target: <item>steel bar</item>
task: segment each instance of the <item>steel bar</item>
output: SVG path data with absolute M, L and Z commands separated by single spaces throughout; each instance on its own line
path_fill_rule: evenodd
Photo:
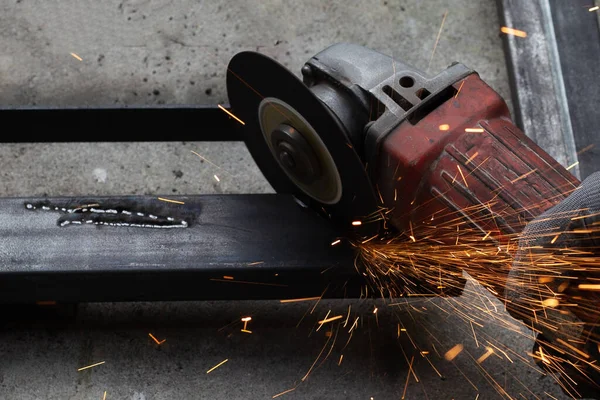
M 113 108 L 108 107 L 86 108 L 60 108 L 32 107 L 0 108 L 3 124 L 14 127 L 24 134 L 14 135 L 3 135 L 0 139 L 0 143 L 47 142 L 130 142 L 139 141 L 143 142 L 194 141 L 241 141 L 240 128 L 241 124 L 217 106 L 163 106 L 154 107 L 135 107 Z M 223 109 L 228 110 L 229 106 L 224 104 Z M 102 132 L 100 136 L 95 132 Z
M 168 202 L 151 196 L 121 197 L 28 199 L 22 198 L 0 199 L 0 303 L 21 303 L 45 301 L 70 302 L 160 300 L 250 299 L 278 299 L 319 296 L 326 292 L 324 297 L 359 296 L 363 281 L 356 272 L 351 248 L 343 242 L 336 246 L 330 245 L 339 235 L 326 220 L 302 208 L 288 195 L 210 195 L 169 197 L 184 204 Z

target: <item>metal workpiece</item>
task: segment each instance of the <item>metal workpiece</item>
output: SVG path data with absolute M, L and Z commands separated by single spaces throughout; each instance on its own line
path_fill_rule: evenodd
M 208 195 L 161 198 L 149 196 L 66 198 L 22 198 L 0 199 L 0 297 L 0 304 L 49 302 L 70 303 L 136 301 L 208 300 L 260 300 L 316 297 L 329 298 L 355 298 L 379 296 L 380 292 L 373 289 L 356 257 L 353 243 L 330 223 L 312 210 L 299 206 L 293 196 L 280 194 Z M 425 282 L 416 282 L 424 293 L 433 293 L 437 290 Z M 442 295 L 458 296 L 462 289 L 457 285 L 456 289 Z
M 218 299 L 279 299 L 316 296 L 333 297 L 359 297 L 363 283 L 355 268 L 352 248 L 344 240 L 333 246 L 339 235 L 329 223 L 311 210 L 302 208 L 288 195 L 214 195 L 169 197 L 175 203 L 148 196 L 83 198 L 22 198 L 0 199 L 0 303 L 18 303 L 44 301 L 73 302 L 104 301 Z
M 0 139 L 0 143 L 32 143 L 36 142 L 71 143 L 98 142 L 162 142 L 185 141 L 241 141 L 240 131 L 235 128 L 241 124 L 223 110 L 229 110 L 229 105 L 207 106 L 184 105 L 170 106 L 102 107 L 48 107 L 36 106 L 26 107 L 0 108 L 3 123 L 12 126 L 18 126 L 21 132 L 36 132 L 36 134 L 14 135 L 3 135 Z M 101 135 L 82 131 L 83 126 L 92 128 Z

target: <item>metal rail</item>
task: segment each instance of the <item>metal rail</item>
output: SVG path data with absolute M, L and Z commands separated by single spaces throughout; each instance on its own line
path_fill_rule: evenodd
M 561 1 L 557 0 L 497 0 L 501 25 L 525 31 L 528 37 L 523 38 L 512 35 L 504 35 L 505 51 L 516 115 L 516 123 L 526 134 L 564 166 L 573 166 L 570 172 L 582 179 L 600 168 L 600 136 L 598 132 L 600 117 L 595 109 L 600 100 L 600 94 L 596 83 L 600 70 L 600 32 L 596 15 L 589 12 L 590 0 Z
M 364 283 L 354 268 L 352 248 L 343 242 L 335 246 L 330 245 L 339 235 L 328 222 L 310 210 L 301 208 L 290 195 L 255 194 L 251 195 L 210 195 L 169 197 L 184 204 L 166 202 L 150 196 L 80 198 L 24 198 L 0 199 L 0 303 L 20 303 L 44 301 L 70 302 L 156 300 L 251 299 L 280 299 L 317 296 L 334 297 L 358 297 Z
M 9 108 L 0 108 L 3 125 L 16 127 L 25 134 L 17 135 L 2 135 L 0 143 L 63 142 L 136 142 L 203 141 L 243 141 L 238 128 L 242 126 L 221 109 L 216 106 L 197 106 L 159 106 L 112 108 L 108 107 L 76 108 L 25 107 Z M 94 132 L 103 132 L 99 136 Z M 222 107 L 229 109 L 228 104 Z

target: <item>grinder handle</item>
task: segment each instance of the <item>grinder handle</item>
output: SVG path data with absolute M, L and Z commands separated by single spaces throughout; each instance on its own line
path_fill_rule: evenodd
M 497 93 L 473 73 L 455 84 L 453 95 L 415 124 L 406 119 L 387 136 L 380 147 L 376 183 L 385 206 L 392 210 L 389 214 L 391 224 L 401 231 L 415 234 L 432 225 L 454 229 L 459 221 L 482 236 L 501 244 L 506 244 L 524 229 L 527 223 L 569 195 L 580 183 L 575 177 L 529 138 L 511 121 L 507 105 Z

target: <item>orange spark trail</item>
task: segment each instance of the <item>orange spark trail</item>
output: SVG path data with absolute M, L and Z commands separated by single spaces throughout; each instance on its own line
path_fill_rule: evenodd
M 208 374 L 221 366 L 227 362 L 228 362 L 228 359 L 225 359 L 218 364 L 209 369 L 206 373 Z
M 219 103 L 218 107 L 230 116 L 243 125 L 245 125 L 245 122 L 244 122 L 228 110 L 221 105 Z
M 511 28 L 507 27 L 502 27 L 501 30 L 501 32 L 506 34 L 520 37 L 524 38 L 527 37 L 527 33 L 521 30 Z
M 446 18 L 448 14 L 448 11 L 446 11 L 443 16 L 440 28 L 439 29 L 431 56 L 428 64 L 427 71 L 429 71 L 435 52 L 441 36 Z

